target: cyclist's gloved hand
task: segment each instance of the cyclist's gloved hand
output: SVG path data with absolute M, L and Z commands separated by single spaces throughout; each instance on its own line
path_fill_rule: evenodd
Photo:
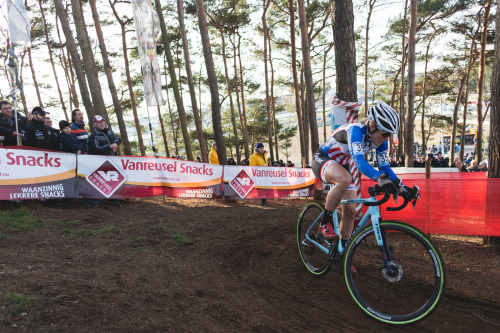
M 378 185 L 382 187 L 384 189 L 388 191 L 388 193 L 392 194 L 396 193 L 399 189 L 399 185 L 400 181 L 398 178 L 396 181 L 391 180 L 386 174 L 384 174 L 378 177 Z
M 412 189 L 409 187 L 405 185 L 402 185 L 400 188 L 400 194 L 405 200 L 410 201 L 414 199 L 414 195 Z

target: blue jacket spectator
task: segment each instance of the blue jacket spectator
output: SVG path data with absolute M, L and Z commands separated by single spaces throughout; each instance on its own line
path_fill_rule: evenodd
M 71 128 L 69 123 L 64 120 L 59 121 L 59 125 L 61 132 L 59 139 L 61 143 L 63 152 L 67 152 L 81 154 L 83 149 L 81 141 L 77 137 L 76 135 L 71 132 Z

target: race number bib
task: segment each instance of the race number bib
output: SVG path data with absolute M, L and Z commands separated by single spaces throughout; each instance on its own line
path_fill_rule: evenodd
M 361 143 L 357 142 L 353 142 L 355 143 L 352 143 L 352 154 L 353 156 L 360 155 L 360 154 L 363 155 L 363 149 Z
M 377 162 L 380 168 L 381 167 L 389 164 L 388 160 L 388 156 L 387 156 L 386 152 L 382 152 L 384 153 L 377 153 Z

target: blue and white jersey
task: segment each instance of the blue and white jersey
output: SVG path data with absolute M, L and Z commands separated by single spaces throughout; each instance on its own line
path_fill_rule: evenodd
M 360 123 L 344 124 L 336 129 L 321 147 L 320 150 L 332 160 L 342 165 L 348 165 L 353 161 L 356 168 L 361 171 L 364 175 L 376 181 L 379 176 L 387 172 L 392 180 L 398 179 L 390 167 L 388 159 L 388 142 L 384 141 L 379 147 L 372 143 L 366 126 Z M 364 155 L 374 149 L 376 149 L 376 158 L 379 171 L 375 169 L 364 159 Z

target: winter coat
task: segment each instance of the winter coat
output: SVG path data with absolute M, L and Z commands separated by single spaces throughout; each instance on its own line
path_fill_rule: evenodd
M 256 151 L 250 156 L 249 161 L 249 165 L 252 166 L 268 166 L 267 155 L 267 150 L 266 152 L 265 150 L 263 154 L 261 154 Z
M 61 133 L 59 137 L 62 147 L 62 151 L 66 152 L 75 153 L 79 150 L 83 152 L 83 143 L 78 139 L 76 135 L 72 133 L 68 134 Z
M 3 127 L 0 130 L 2 134 L 5 138 L 3 142 L 4 146 L 17 146 L 17 138 L 12 136 L 12 133 L 16 131 L 16 127 L 15 122 L 12 118 L 10 123 L 3 114 L 0 114 L 0 127 Z M 19 112 L 17 113 L 18 121 L 18 132 L 23 134 L 25 126 L 28 122 L 27 118 L 23 116 Z M 5 131 L 4 128 L 8 130 L 9 131 Z
M 88 143 L 89 135 L 87 131 L 85 129 L 85 124 L 81 124 L 74 122 L 71 125 L 71 133 L 76 135 L 77 139 L 80 140 L 82 148 L 82 154 L 86 152 L 88 152 Z
M 212 148 L 209 154 L 209 162 L 210 164 L 214 164 L 219 165 L 218 155 L 216 150 L 213 148 Z
M 110 129 L 106 127 L 103 131 L 99 131 L 96 127 L 90 136 L 88 140 L 89 145 L 88 150 L 89 148 L 89 154 L 100 155 L 117 155 L 117 153 L 113 152 L 109 145 L 115 143 L 119 145 L 121 143 L 121 139 Z
M 40 122 L 33 119 L 25 126 L 25 137 L 26 141 L 25 144 L 32 147 L 50 150 L 61 151 L 60 146 L 58 138 L 51 128 Z

